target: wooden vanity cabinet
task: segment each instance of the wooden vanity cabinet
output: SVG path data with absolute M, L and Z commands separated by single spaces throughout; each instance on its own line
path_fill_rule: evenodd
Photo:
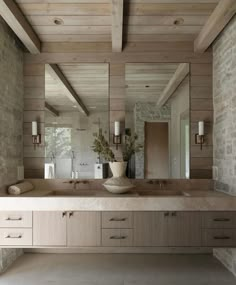
M 49 247 L 58 246 L 66 246 L 67 235 L 66 231 L 67 225 L 66 226 L 67 220 L 67 214 L 66 212 L 56 211 L 35 211 L 37 212 L 33 212 L 33 246 L 51 246 Z
M 142 247 L 143 246 L 167 246 L 168 244 L 168 230 L 167 217 L 164 212 L 135 212 L 133 217 L 134 221 L 134 227 L 133 242 L 134 246 Z
M 115 247 L 122 247 L 123 252 L 125 247 L 134 247 L 138 248 L 155 247 L 236 247 L 236 211 L 199 212 L 171 211 L 143 211 L 137 212 L 109 211 L 105 212 L 97 211 L 36 211 L 32 212 L 16 211 L 0 212 L 0 246 L 5 247 L 90 247 L 110 248 L 112 253 Z
M 165 247 L 172 246 L 176 247 L 181 246 L 201 246 L 201 217 L 199 213 L 195 212 L 134 212 L 134 246 L 160 246 Z
M 100 246 L 101 244 L 101 212 L 88 212 L 85 211 L 81 212 L 69 212 L 67 216 L 67 246 L 71 247 L 82 246 Z
M 101 212 L 64 212 L 47 211 L 43 212 L 33 212 L 33 246 L 43 246 L 62 247 L 69 246 L 67 247 L 86 246 L 100 246 L 101 242 Z

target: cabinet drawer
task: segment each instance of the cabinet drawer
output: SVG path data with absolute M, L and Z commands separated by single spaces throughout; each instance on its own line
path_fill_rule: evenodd
M 131 229 L 103 229 L 102 232 L 102 246 L 109 246 L 114 247 L 119 246 L 123 247 L 128 246 L 132 246 L 133 244 L 133 230 Z
M 31 228 L 32 226 L 32 212 L 28 211 L 2 211 L 4 212 L 0 212 L 0 227 L 10 228 L 13 227 L 18 227 L 18 228 L 22 227 L 27 228 Z
M 217 247 L 221 247 L 236 246 L 236 230 L 232 229 L 205 229 L 203 230 L 202 231 L 202 242 L 203 246 Z
M 236 228 L 236 212 L 208 212 L 202 214 L 202 227 L 205 228 L 220 228 L 218 229 L 227 228 Z
M 119 212 L 115 211 L 117 212 L 102 212 L 102 228 L 133 228 L 133 213 L 131 212 Z
M 0 231 L 0 245 L 3 246 L 31 246 L 32 244 L 32 229 L 14 228 L 1 228 Z

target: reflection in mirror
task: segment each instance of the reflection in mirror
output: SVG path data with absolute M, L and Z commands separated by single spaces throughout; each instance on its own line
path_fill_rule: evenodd
M 161 178 L 189 178 L 189 163 L 190 159 L 189 148 L 189 143 L 190 139 L 189 132 L 189 64 L 164 64 L 160 63 L 146 64 L 135 64 L 131 63 L 126 65 L 125 73 L 126 81 L 126 134 L 135 132 L 138 136 L 138 142 L 144 146 L 142 151 L 138 152 L 131 160 L 128 165 L 128 171 L 129 177 L 136 178 L 146 178 L 150 179 Z
M 69 64 L 51 65 L 47 64 L 45 70 L 45 97 L 46 95 L 45 114 L 45 178 L 105 178 L 107 166 L 103 164 L 91 148 L 94 140 L 94 135 L 102 132 L 108 140 L 109 135 L 108 131 L 109 127 L 108 118 L 108 64 Z

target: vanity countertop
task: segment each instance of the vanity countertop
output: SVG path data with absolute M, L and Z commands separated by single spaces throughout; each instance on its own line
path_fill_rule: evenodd
M 14 211 L 18 210 L 29 211 L 108 211 L 236 211 L 236 197 L 215 191 L 197 191 L 199 190 L 184 191 L 184 195 L 155 195 L 151 192 L 144 195 L 134 191 L 126 194 L 116 195 L 110 193 L 106 191 L 95 191 L 91 192 L 91 190 L 75 191 L 75 195 L 52 195 L 52 190 L 41 190 L 37 189 L 18 196 L 4 194 L 0 195 L 0 209 L 3 211 Z M 72 191 L 71 190 L 62 190 L 65 191 Z M 145 192 L 145 188 L 142 192 Z

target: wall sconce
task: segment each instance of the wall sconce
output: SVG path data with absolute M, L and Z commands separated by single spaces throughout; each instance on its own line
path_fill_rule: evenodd
M 36 144 L 38 147 L 40 143 L 41 145 L 41 134 L 38 134 L 38 125 L 37 121 L 33 121 L 32 124 L 32 141 L 34 145 L 34 149 L 36 148 Z
M 118 145 L 121 144 L 121 140 L 120 127 L 120 123 L 119 121 L 115 121 L 114 126 L 113 142 L 113 144 L 117 145 L 116 146 L 116 149 L 118 149 Z
M 204 128 L 204 121 L 199 121 L 198 124 L 198 134 L 195 134 L 195 144 L 200 144 L 200 148 L 202 151 L 202 145 L 203 145 L 205 141 Z

